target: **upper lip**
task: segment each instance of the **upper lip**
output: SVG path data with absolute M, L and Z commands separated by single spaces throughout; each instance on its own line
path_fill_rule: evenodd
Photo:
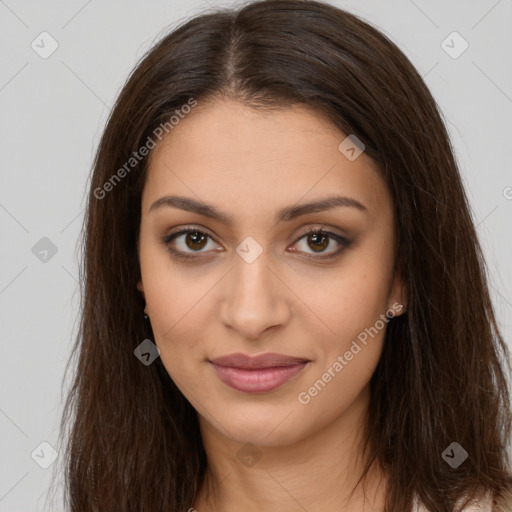
M 303 363 L 308 362 L 307 359 L 274 353 L 266 353 L 255 356 L 252 356 L 241 353 L 233 353 L 210 360 L 211 363 L 219 366 L 241 368 L 259 369 L 266 368 L 292 366 Z

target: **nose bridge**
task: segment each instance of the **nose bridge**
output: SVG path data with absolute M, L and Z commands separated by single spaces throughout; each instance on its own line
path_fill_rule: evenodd
M 227 288 L 222 307 L 222 322 L 239 331 L 242 336 L 254 338 L 271 326 L 277 325 L 287 321 L 290 310 L 285 287 L 271 269 L 272 264 L 270 251 L 263 248 L 253 237 L 248 237 L 237 247 L 233 262 L 234 268 L 230 275 Z

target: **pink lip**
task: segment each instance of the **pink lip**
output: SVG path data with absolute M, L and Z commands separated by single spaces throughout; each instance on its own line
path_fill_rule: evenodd
M 268 353 L 253 357 L 240 353 L 236 353 L 214 359 L 210 361 L 220 380 L 234 389 L 244 392 L 251 393 L 266 392 L 275 389 L 288 381 L 303 370 L 310 360 L 272 353 Z

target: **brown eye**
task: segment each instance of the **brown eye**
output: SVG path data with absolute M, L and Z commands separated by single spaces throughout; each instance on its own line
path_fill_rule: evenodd
M 311 243 L 310 247 L 312 247 L 315 252 L 321 252 L 326 249 L 329 245 L 329 236 L 322 234 L 312 233 L 307 236 L 307 240 L 308 244 Z
M 322 254 L 315 259 L 327 258 L 333 258 L 337 256 L 346 248 L 350 245 L 350 241 L 340 235 L 320 229 L 314 229 L 308 231 L 302 235 L 296 243 L 297 244 L 303 243 L 304 249 L 296 250 L 292 252 L 303 252 L 309 255 L 313 253 Z
M 162 241 L 172 255 L 185 260 L 188 259 L 199 258 L 201 254 L 205 256 L 213 249 L 215 252 L 215 245 L 210 235 L 196 228 L 188 228 L 167 236 L 163 237 Z M 308 255 L 315 253 L 321 255 L 313 259 L 325 259 L 337 257 L 343 250 L 349 246 L 351 242 L 340 235 L 320 229 L 315 229 L 305 232 L 295 244 L 303 243 L 304 247 L 299 250 L 294 249 L 292 252 L 304 253 Z M 204 250 L 208 245 L 211 240 L 213 247 L 209 250 Z
M 183 259 L 193 258 L 195 257 L 194 253 L 201 254 L 207 252 L 202 250 L 208 245 L 208 241 L 212 238 L 206 233 L 197 229 L 185 229 L 173 234 L 164 237 L 162 240 L 164 244 L 171 254 Z
M 207 235 L 201 232 L 197 231 L 187 232 L 185 239 L 185 243 L 187 247 L 195 251 L 202 249 L 206 245 Z

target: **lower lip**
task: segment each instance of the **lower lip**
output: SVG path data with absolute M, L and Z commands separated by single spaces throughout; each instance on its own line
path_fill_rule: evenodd
M 279 387 L 294 377 L 304 369 L 308 362 L 306 362 L 292 366 L 250 370 L 231 367 L 224 367 L 211 363 L 221 381 L 236 390 L 248 393 L 254 393 L 271 391 Z

